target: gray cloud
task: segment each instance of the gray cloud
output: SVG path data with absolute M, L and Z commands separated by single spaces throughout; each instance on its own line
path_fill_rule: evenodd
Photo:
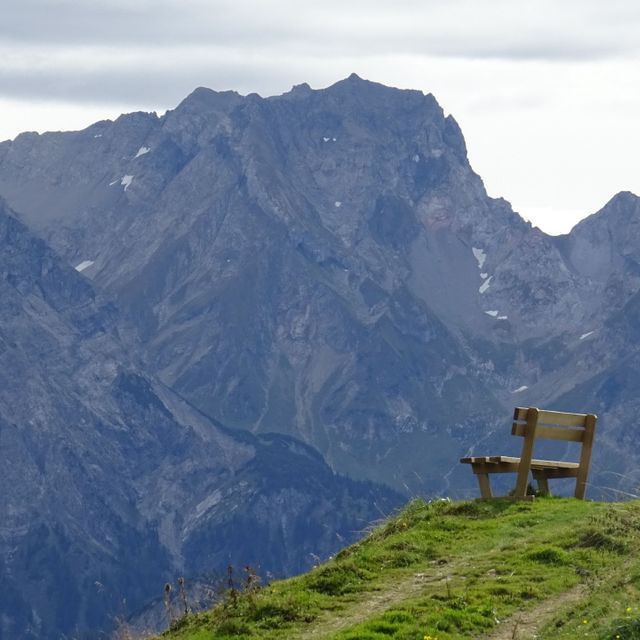
M 67 101 L 94 104 L 128 104 L 135 108 L 169 108 L 174 106 L 197 86 L 204 86 L 220 88 L 231 88 L 247 93 L 254 91 L 258 85 L 277 85 L 280 78 L 278 69 L 256 69 L 250 66 L 225 66 L 209 69 L 196 64 L 182 69 L 171 66 L 156 65 L 147 69 L 135 68 L 119 70 L 80 70 L 73 73 L 55 69 L 42 72 L 35 70 L 28 72 L 9 71 L 0 69 L 0 84 L 3 96 L 18 99 Z
M 610 0 L 606 5 L 599 0 L 518 0 L 401 0 L 372 2 L 368 0 L 332 0 L 301 2 L 290 0 L 255 1 L 235 0 L 21 0 L 4 9 L 0 26 L 0 97 L 142 104 L 172 104 L 197 84 L 248 91 L 278 92 L 299 81 L 324 82 L 359 68 L 359 61 L 392 56 L 453 59 L 571 63 L 639 56 L 640 6 L 633 0 Z
M 631 0 L 610 0 L 606 5 L 599 0 L 565 0 L 561 3 L 550 0 L 451 0 L 447 2 L 402 0 L 376 2 L 328 0 L 302 3 L 291 0 L 273 0 L 268 3 L 224 0 L 140 0 L 128 2 L 97 0 L 20 0 L 4 10 L 0 28 L 0 41 L 70 46 L 76 44 L 111 46 L 206 45 L 276 49 L 305 45 L 312 50 L 351 54 L 365 49 L 370 53 L 392 49 L 409 53 L 438 56 L 553 59 L 606 57 L 613 54 L 638 51 L 637 28 L 640 24 L 640 8 Z

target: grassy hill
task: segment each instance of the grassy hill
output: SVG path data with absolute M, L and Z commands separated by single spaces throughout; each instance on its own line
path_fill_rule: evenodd
M 563 638 L 631 639 L 640 637 L 640 503 L 595 503 L 563 498 L 539 498 L 532 502 L 412 502 L 397 516 L 386 521 L 360 541 L 304 575 L 257 588 L 254 582 L 244 593 L 228 592 L 221 603 L 212 610 L 180 620 L 162 637 L 174 640 L 242 639 L 269 640 L 339 639 L 346 640 L 489 638 L 493 640 Z

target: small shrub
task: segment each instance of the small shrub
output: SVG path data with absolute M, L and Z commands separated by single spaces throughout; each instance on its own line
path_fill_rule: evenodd
M 607 640 L 640 640 L 640 620 L 636 619 L 624 619 L 615 621 L 613 625 L 613 629 L 605 636 L 602 636 Z
M 491 512 L 481 507 L 481 503 L 477 502 L 464 502 L 460 503 L 454 503 L 450 505 L 446 511 L 447 515 L 456 516 L 463 516 L 472 518 L 487 517 L 487 514 Z
M 492 587 L 487 590 L 492 595 L 502 597 L 509 596 L 513 595 L 512 594 L 511 590 L 505 587 L 502 586 Z
M 338 552 L 335 556 L 335 560 L 343 560 L 351 556 L 358 549 L 360 545 L 357 543 L 348 547 L 344 548 Z
M 221 635 L 231 636 L 233 637 L 251 633 L 251 628 L 246 624 L 236 620 L 225 620 L 218 625 L 216 631 L 216 636 Z
M 454 628 L 462 632 L 475 632 L 493 627 L 495 623 L 493 614 L 490 610 L 480 609 L 473 607 L 468 607 L 457 609 L 449 609 L 443 612 L 442 622 L 438 626 L 442 625 L 449 631 Z
M 383 618 L 386 622 L 398 624 L 409 624 L 414 622 L 414 617 L 408 613 L 401 611 L 388 611 L 383 614 Z
M 344 562 L 340 564 L 330 564 L 320 568 L 311 573 L 309 577 L 308 583 L 309 588 L 319 593 L 334 596 L 356 591 L 363 580 L 367 578 L 367 574 L 352 562 Z
M 344 640 L 379 640 L 385 636 L 372 631 L 361 630 L 357 630 L 346 634 L 344 637 Z
M 378 621 L 380 622 L 375 622 L 368 625 L 371 631 L 391 636 L 395 636 L 395 635 L 398 630 L 398 625 L 384 621 Z
M 399 568 L 408 567 L 417 563 L 424 559 L 424 556 L 414 552 L 404 551 L 395 551 L 386 561 L 386 566 L 392 568 Z
M 591 529 L 584 532 L 579 538 L 577 545 L 579 547 L 588 548 L 592 548 L 609 551 L 620 554 L 624 554 L 628 551 L 628 546 L 626 543 L 595 529 Z
M 569 560 L 567 553 L 561 549 L 553 546 L 550 546 L 532 551 L 527 554 L 527 557 L 532 560 L 543 564 L 560 566 L 568 564 Z
M 527 589 L 523 590 L 519 593 L 519 597 L 523 600 L 531 600 L 539 598 L 540 594 L 538 590 L 531 586 L 530 585 Z

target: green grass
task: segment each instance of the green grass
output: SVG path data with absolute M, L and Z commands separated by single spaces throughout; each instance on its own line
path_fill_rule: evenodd
M 518 637 L 518 625 L 525 625 L 528 617 L 540 615 L 538 638 L 640 639 L 640 503 L 610 504 L 540 497 L 533 502 L 494 501 L 457 503 L 412 501 L 399 515 L 388 520 L 357 543 L 339 552 L 335 558 L 302 576 L 274 583 L 262 589 L 224 600 L 212 610 L 186 618 L 163 636 L 172 640 L 244 639 L 249 640 L 294 640 L 308 637 L 359 640 L 394 638 L 411 640 L 483 637 L 497 628 L 514 630 L 504 637 Z

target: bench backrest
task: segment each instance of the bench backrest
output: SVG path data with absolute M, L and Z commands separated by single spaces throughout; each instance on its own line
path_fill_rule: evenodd
M 579 465 L 576 481 L 576 497 L 583 498 L 585 491 L 591 456 L 597 417 L 593 414 L 566 413 L 562 412 L 540 410 L 534 407 L 528 408 L 517 407 L 514 412 L 514 420 L 512 428 L 512 434 L 524 437 L 520 466 L 516 487 L 516 496 L 526 496 L 528 472 L 533 455 L 534 443 L 537 438 L 581 442 L 581 449 Z
M 533 408 L 515 407 L 511 434 L 526 437 L 534 429 L 534 437 L 547 439 L 580 442 L 587 441 L 595 428 L 596 418 L 593 414 L 571 413 L 540 410 Z

